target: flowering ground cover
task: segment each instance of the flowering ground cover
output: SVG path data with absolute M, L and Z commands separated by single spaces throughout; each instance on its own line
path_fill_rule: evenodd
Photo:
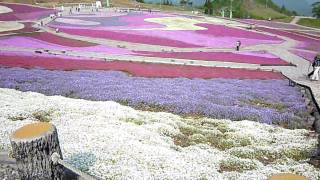
M 306 106 L 304 103 L 304 99 L 298 90 L 289 86 L 287 80 L 250 80 L 228 79 L 212 79 L 208 80 L 200 79 L 173 78 L 154 78 L 132 77 L 123 72 L 109 71 L 59 71 L 15 69 L 3 68 L 0 71 L 0 87 L 5 88 L 17 89 L 23 91 L 30 91 L 42 93 L 48 95 L 59 95 L 83 99 L 99 101 L 114 101 L 121 102 L 133 107 L 149 110 L 168 111 L 178 114 L 191 115 L 197 115 L 221 119 L 244 120 L 249 120 L 271 124 L 279 124 L 291 127 L 306 127 L 308 123 L 306 114 Z
M 316 52 L 305 51 L 297 50 L 299 49 L 294 49 L 289 51 L 311 62 L 313 62 L 314 59 L 317 54 Z
M 13 11 L 13 10 L 5 6 L 0 6 L 0 14 L 9 13 Z
M 320 36 L 320 32 L 318 31 L 304 31 L 305 33 L 313 35 L 319 37 Z
M 296 47 L 299 48 L 300 48 L 313 51 L 320 51 L 320 41 L 316 39 L 308 37 L 294 33 L 289 32 L 280 30 L 273 29 L 261 27 L 258 27 L 257 29 L 274 34 L 281 35 L 279 36 L 284 36 L 295 40 L 300 42 L 300 44 Z
M 233 28 L 221 25 L 217 25 L 202 23 L 204 24 L 196 24 L 199 26 L 207 28 L 207 30 L 203 31 L 197 31 L 197 33 L 210 35 L 215 36 L 227 36 L 240 38 L 244 38 L 260 40 L 267 40 L 280 41 L 282 40 L 275 36 L 272 36 L 259 33 L 241 29 L 239 28 Z
M 289 86 L 287 80 L 278 72 L 256 70 L 210 67 L 117 61 L 59 55 L 41 52 L 33 53 L 26 51 L 27 48 L 68 51 L 101 52 L 112 55 L 130 55 L 201 60 L 212 60 L 269 65 L 288 65 L 288 63 L 271 54 L 264 52 L 240 52 L 236 53 L 212 52 L 161 52 L 135 51 L 69 39 L 46 33 L 34 33 L 25 35 L 0 37 L 0 46 L 17 47 L 16 51 L 0 51 L 0 150 L 9 150 L 10 145 L 9 138 L 10 133 L 22 125 L 37 121 L 49 121 L 57 126 L 62 149 L 65 160 L 79 169 L 102 179 L 237 179 L 249 180 L 266 179 L 272 174 L 282 172 L 290 172 L 303 175 L 311 179 L 320 179 L 320 170 L 305 162 L 316 149 L 317 139 L 308 133 L 313 120 L 307 107 L 305 98 L 298 88 Z M 190 18 L 159 13 L 108 13 L 100 12 L 96 14 L 87 14 L 58 18 L 50 27 L 57 27 L 63 32 L 92 37 L 99 37 L 129 42 L 187 48 L 206 47 L 234 47 L 236 41 L 241 39 L 243 46 L 279 43 L 284 42 L 277 37 L 230 27 L 196 22 L 204 19 Z M 41 17 L 52 10 L 41 10 L 33 9 L 28 12 L 24 6 L 18 14 L 19 7 L 12 7 L 14 15 L 10 14 L 10 8 L 5 9 L 7 17 L 0 14 L 0 18 L 15 19 L 32 19 Z M 304 51 L 293 51 L 298 55 L 307 56 Z M 304 46 L 311 47 L 313 42 Z
M 0 33 L 7 33 L 11 31 L 15 31 L 20 30 L 24 28 L 24 24 L 17 22 L 2 22 L 0 21 L 1 22 L 0 25 Z
M 55 10 L 52 9 L 39 7 L 21 4 L 14 4 L 4 3 L 0 2 L 0 6 L 4 6 L 12 10 L 12 12 L 11 12 L 0 14 L 0 21 L 8 21 L 27 20 L 33 20 L 41 18 L 49 15 L 55 13 Z
M 137 35 L 120 32 L 113 31 L 99 30 L 76 29 L 75 29 L 59 28 L 61 32 L 67 33 L 69 34 L 85 36 L 98 38 L 102 38 L 114 40 L 123 41 L 134 43 L 138 43 L 156 45 L 167 46 L 185 48 L 189 48 L 202 47 L 197 45 L 183 42 L 181 41 L 176 40 L 172 40 L 168 38 L 153 37 L 145 35 Z
M 289 63 L 277 57 L 267 53 L 259 52 L 253 52 L 241 54 L 242 53 L 220 52 L 159 52 L 139 51 L 132 51 L 139 54 L 140 55 L 154 57 L 168 58 L 187 59 L 199 60 L 212 61 L 224 61 L 228 62 L 247 63 L 253 64 L 270 65 L 289 65 Z
M 310 31 L 305 32 L 301 31 L 287 31 L 289 32 L 303 36 L 314 39 L 316 39 L 320 40 L 320 35 L 318 34 L 319 35 L 313 34 L 311 34 Z
M 1 51 L 0 53 L 0 59 L 2 59 L 1 57 L 9 57 L 10 60 L 10 57 L 15 56 L 23 57 L 25 59 L 31 58 L 32 59 L 36 57 L 48 58 L 52 58 L 57 60 L 58 61 L 61 59 L 71 59 L 81 61 L 81 60 L 85 60 L 89 61 L 90 60 L 94 60 L 99 61 L 99 59 L 93 58 L 89 58 L 85 59 L 84 57 L 78 56 L 67 56 L 64 54 L 47 53 L 40 53 L 24 51 Z M 30 64 L 28 65 L 27 63 L 25 64 L 18 61 L 19 62 L 16 64 L 20 64 L 22 66 L 24 65 L 28 67 L 33 68 L 47 69 L 46 66 L 31 66 Z M 2 62 L 4 63 L 0 66 L 5 66 L 6 62 Z M 10 63 L 8 63 L 9 65 L 8 67 L 12 65 L 14 65 Z M 66 70 L 68 70 L 67 68 Z
M 66 38 L 57 36 L 49 33 L 44 33 L 35 33 L 19 35 L 0 37 L 0 46 L 8 46 L 20 48 L 31 48 L 51 50 L 69 51 L 88 52 L 98 52 L 110 54 L 124 55 L 127 54 L 135 54 L 129 50 L 122 48 L 106 46 L 107 45 L 100 45 L 83 41 L 80 41 Z
M 287 62 L 269 53 L 260 51 L 256 52 L 241 52 L 237 53 L 225 52 L 161 52 L 139 51 L 132 51 L 126 48 L 112 47 L 104 45 L 100 45 L 92 43 L 70 39 L 58 36 L 57 35 L 45 32 L 38 32 L 34 33 L 19 35 L 0 37 L 0 45 L 5 46 L 29 48 L 45 49 L 52 50 L 70 51 L 89 52 L 98 52 L 117 55 L 135 55 L 153 57 L 171 58 L 186 59 L 201 60 L 212 61 L 224 61 L 231 62 L 246 63 L 268 65 L 290 65 Z
M 16 33 L 14 34 L 28 33 L 35 32 L 37 29 L 31 26 L 34 24 L 30 22 L 18 22 L 22 24 L 23 24 L 24 27 L 20 29 L 14 30 L 0 31 L 0 35 L 3 34 Z
M 17 128 L 30 123 L 40 121 L 39 114 L 57 127 L 59 134 L 59 139 L 64 159 L 80 170 L 103 179 L 193 179 L 210 179 L 266 180 L 271 174 L 287 172 L 303 175 L 312 180 L 319 179 L 320 174 L 319 170 L 306 162 L 316 147 L 317 141 L 316 137 L 309 136 L 309 131 L 301 129 L 291 130 L 250 121 L 236 121 L 201 118 L 195 119 L 185 118 L 167 113 L 155 113 L 135 110 L 129 107 L 123 106 L 114 102 L 97 102 L 53 96 L 49 97 L 34 92 L 23 92 L 7 89 L 0 89 L 0 119 L 1 123 L 0 130 L 0 146 L 7 150 L 10 145 L 9 136 Z
M 108 30 L 131 29 L 142 29 L 159 28 L 163 28 L 166 26 L 156 23 L 144 21 L 149 18 L 167 17 L 171 16 L 167 14 L 157 13 L 153 14 L 147 13 L 126 13 L 118 15 L 117 14 L 113 16 L 114 12 L 108 12 L 105 14 L 101 14 L 85 16 L 69 16 L 61 18 L 57 18 L 54 22 L 50 23 L 50 27 L 67 28 L 77 29 L 80 28 L 92 29 L 93 26 L 95 29 L 104 30 Z
M 95 46 L 98 44 L 83 41 L 70 39 L 52 34 L 51 33 L 43 32 L 37 32 L 39 33 L 35 33 L 24 35 L 22 36 L 27 37 L 31 37 L 35 39 L 36 39 L 50 43 L 59 45 L 63 46 L 74 47 L 86 47 Z
M 183 30 L 138 30 L 123 30 L 118 32 L 124 33 L 129 35 L 127 36 L 134 36 L 139 35 L 144 36 L 148 36 L 160 38 L 168 38 L 172 40 L 181 41 L 185 43 L 194 44 L 200 46 L 206 47 L 221 48 L 234 48 L 237 41 L 240 40 L 242 43 L 242 47 L 260 44 L 272 44 L 281 43 L 282 40 L 255 39 L 242 37 L 233 37 L 230 33 L 229 36 L 223 34 L 224 29 L 220 31 L 215 33 L 209 34 L 211 33 L 205 33 L 208 30 L 201 30 L 203 33 L 196 33 L 199 31 Z M 227 26 L 223 28 L 228 29 Z M 218 34 L 221 33 L 221 35 Z
M 274 43 L 279 43 L 283 41 L 277 40 L 266 40 L 268 39 L 261 40 L 246 38 L 231 37 L 225 36 L 215 37 L 214 35 L 210 36 L 205 30 L 203 34 L 199 33 L 195 33 L 195 31 L 183 31 L 149 30 L 140 30 L 142 31 L 134 30 L 111 31 L 103 30 L 94 30 L 80 29 L 60 28 L 61 31 L 70 34 L 93 37 L 98 38 L 102 38 L 128 42 L 137 43 L 157 45 L 175 47 L 186 48 L 207 47 L 226 48 L 235 47 L 236 41 L 241 40 L 243 46 L 255 45 L 263 43 L 267 44 Z
M 31 56 L 27 56 L 16 54 L 4 54 L 0 56 L 0 66 L 9 67 L 38 68 L 53 70 L 113 70 L 124 71 L 136 76 L 147 77 L 167 77 L 169 78 L 174 77 L 197 78 L 228 78 L 251 79 L 281 79 L 285 78 L 281 74 L 276 72 L 255 70 L 239 69 L 228 68 L 212 67 L 191 66 L 181 65 L 158 64 L 154 63 L 140 63 L 117 61 L 105 61 L 82 59 L 81 60 L 77 59 L 64 57 L 40 56 L 33 55 L 32 58 L 25 58 Z
M 286 29 L 297 30 L 310 30 L 310 28 L 304 27 L 299 26 L 297 25 L 286 23 L 271 21 L 262 20 L 246 19 L 242 19 L 244 20 L 239 20 L 242 22 L 252 24 L 260 25 L 272 28 Z
M 236 41 L 241 40 L 243 46 L 262 44 L 282 43 L 282 40 L 276 37 L 242 29 L 213 24 L 208 24 L 204 21 L 176 15 L 158 13 L 154 14 L 142 13 L 129 13 L 121 16 L 104 16 L 100 14 L 97 16 L 66 17 L 58 19 L 50 24 L 49 27 L 58 28 L 65 33 L 98 38 L 102 38 L 137 43 L 158 45 L 184 48 L 199 47 L 205 47 L 228 48 L 235 46 Z

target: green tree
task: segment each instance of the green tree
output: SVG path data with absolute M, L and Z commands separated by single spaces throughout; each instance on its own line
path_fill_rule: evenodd
M 286 12 L 286 8 L 283 4 L 280 11 L 281 13 L 285 13 Z
M 320 18 L 320 2 L 317 2 L 311 5 L 313 6 L 312 12 L 314 17 L 319 18 Z
M 298 16 L 299 15 L 296 11 L 292 11 L 292 13 L 294 16 Z
M 212 14 L 212 4 L 210 0 L 206 0 L 205 5 L 204 3 L 205 14 Z
M 187 4 L 188 0 L 180 0 L 180 4 L 183 6 L 185 6 Z

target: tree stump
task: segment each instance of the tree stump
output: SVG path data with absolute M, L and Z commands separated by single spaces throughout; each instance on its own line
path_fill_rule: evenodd
M 13 152 L 13 156 L 16 160 L 17 165 L 19 174 L 21 179 L 62 179 L 63 173 L 63 167 L 60 165 L 54 165 L 51 159 L 51 155 L 55 152 L 59 154 L 62 160 L 62 155 L 61 150 L 59 144 L 58 136 L 56 127 L 49 123 L 40 122 L 27 125 L 20 128 L 13 133 L 10 138 L 11 143 Z

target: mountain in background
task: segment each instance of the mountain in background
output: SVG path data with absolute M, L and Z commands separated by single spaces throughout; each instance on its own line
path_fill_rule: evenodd
M 296 11 L 298 14 L 306 16 L 312 16 L 312 4 L 318 1 L 319 0 L 273 0 L 275 3 L 281 7 L 283 5 L 288 9 L 294 11 Z

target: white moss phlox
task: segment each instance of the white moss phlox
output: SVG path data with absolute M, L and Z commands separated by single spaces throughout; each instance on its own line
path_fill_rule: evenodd
M 307 163 L 304 159 L 296 160 L 292 158 L 300 158 L 300 152 L 309 151 L 316 146 L 317 139 L 308 137 L 308 130 L 290 130 L 249 121 L 241 121 L 233 122 L 229 120 L 202 119 L 198 120 L 190 118 L 186 119 L 169 113 L 157 113 L 138 111 L 114 102 L 97 102 L 54 96 L 49 97 L 37 93 L 27 92 L 21 92 L 9 89 L 0 89 L 0 147 L 10 147 L 9 134 L 22 125 L 27 124 L 36 120 L 31 114 L 36 111 L 49 112 L 51 121 L 57 127 L 64 158 L 78 168 L 91 174 L 104 179 L 195 179 L 203 178 L 214 179 L 265 179 L 272 174 L 282 172 L 291 172 L 303 175 L 311 179 L 316 179 L 320 177 L 320 171 Z M 243 147 L 231 147 L 230 149 L 222 150 L 205 143 L 184 147 L 180 147 L 175 144 L 173 136 L 180 133 L 181 126 L 193 126 L 198 129 L 204 129 L 196 132 L 207 132 L 213 134 L 223 134 L 232 141 L 237 142 L 242 139 L 249 139 Z M 261 151 L 266 155 L 282 155 L 267 165 L 261 157 Z M 191 137 L 198 139 L 204 137 L 199 134 Z M 19 115 L 23 116 L 22 120 L 15 120 Z M 251 157 L 246 152 L 253 154 Z M 242 143 L 234 143 L 238 145 Z
M 207 28 L 202 27 L 195 25 L 199 23 L 204 23 L 201 21 L 189 18 L 179 17 L 162 17 L 160 18 L 146 18 L 144 21 L 156 23 L 161 24 L 166 26 L 165 28 L 161 28 L 161 30 L 206 30 Z
M 79 19 L 75 19 L 63 18 L 58 18 L 54 21 L 66 24 L 76 25 L 91 26 L 100 25 L 100 22 L 90 21 L 83 20 Z
M 1 6 L 0 4 L 0 14 L 8 13 L 14 11 L 12 9 L 5 6 Z
M 22 29 L 24 28 L 24 24 L 18 22 L 12 21 L 0 21 L 0 32 L 11 31 Z

